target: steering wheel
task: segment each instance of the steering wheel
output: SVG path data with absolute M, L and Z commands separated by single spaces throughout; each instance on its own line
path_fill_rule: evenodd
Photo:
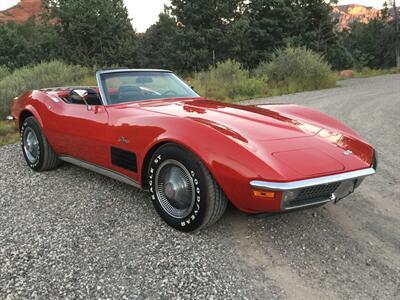
M 162 96 L 166 96 L 169 95 L 173 96 L 177 96 L 179 94 L 175 91 L 171 90 L 168 90 L 164 92 L 160 95 Z

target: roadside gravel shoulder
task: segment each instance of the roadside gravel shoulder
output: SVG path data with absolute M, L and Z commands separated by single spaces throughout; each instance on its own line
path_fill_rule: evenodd
M 18 144 L 0 147 L 0 299 L 170 299 L 383 299 L 400 299 L 400 154 L 400 74 L 369 78 L 341 81 L 338 88 L 246 102 L 251 104 L 278 103 L 295 103 L 319 109 L 343 121 L 357 131 L 377 148 L 380 157 L 378 174 L 368 178 L 356 192 L 338 204 L 261 219 L 254 219 L 230 207 L 219 223 L 196 234 L 182 234 L 165 225 L 155 213 L 148 194 L 113 180 L 67 164 L 52 172 L 34 173 L 25 164 Z

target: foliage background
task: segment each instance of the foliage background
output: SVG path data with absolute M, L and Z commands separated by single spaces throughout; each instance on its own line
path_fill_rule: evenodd
M 150 68 L 154 67 L 171 69 L 177 72 L 187 74 L 208 69 L 210 65 L 230 59 L 239 62 L 244 68 L 251 69 L 256 68 L 259 64 L 270 60 L 276 49 L 288 46 L 303 47 L 316 51 L 325 57 L 334 69 L 361 68 L 385 68 L 394 66 L 394 23 L 388 16 L 387 9 L 382 11 L 382 16 L 366 24 L 354 23 L 349 31 L 335 32 L 335 21 L 331 14 L 332 8 L 331 3 L 324 0 L 204 0 L 199 1 L 175 0 L 159 15 L 159 20 L 143 34 L 137 34 L 132 27 L 127 10 L 122 0 L 44 0 L 46 11 L 42 17 L 42 22 L 36 23 L 32 20 L 24 24 L 0 23 L 0 64 L 12 69 L 56 59 L 72 64 L 80 64 L 91 68 L 95 67 L 120 66 Z
M 382 11 L 382 16 L 366 24 L 354 23 L 348 31 L 335 32 L 335 22 L 331 15 L 331 3 L 324 0 L 175 0 L 160 15 L 158 21 L 142 34 L 138 34 L 133 29 L 123 0 L 44 0 L 46 10 L 39 23 L 31 20 L 24 24 L 4 23 L 0 25 L 0 117 L 8 113 L 10 100 L 26 90 L 51 86 L 77 84 L 94 85 L 93 70 L 105 67 L 160 68 L 170 69 L 187 78 L 192 78 L 193 84 L 200 94 L 226 101 L 336 86 L 331 70 L 354 69 L 361 71 L 372 69 L 393 67 L 395 63 L 394 50 L 394 25 L 386 10 Z

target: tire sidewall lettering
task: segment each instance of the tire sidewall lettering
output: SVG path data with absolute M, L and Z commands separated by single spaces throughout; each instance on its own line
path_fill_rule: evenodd
M 195 206 L 191 214 L 185 220 L 181 221 L 181 226 L 183 227 L 195 220 L 197 216 L 200 209 L 201 196 L 200 195 L 201 191 L 199 187 L 198 186 L 199 182 L 197 178 L 195 177 L 195 173 L 194 171 L 190 171 L 190 173 L 192 177 L 195 184 L 195 192 L 196 190 L 195 199 Z
M 20 142 L 25 159 L 29 167 L 35 170 L 37 169 L 42 162 L 43 158 L 42 157 L 42 150 L 43 144 L 41 138 L 42 138 L 41 134 L 34 126 L 30 125 L 25 120 L 21 128 L 20 133 L 21 140 Z M 29 162 L 28 158 L 27 158 L 24 147 L 24 134 L 25 130 L 30 127 L 33 130 L 37 136 L 39 144 L 39 159 L 34 163 Z
M 163 210 L 160 205 L 157 197 L 155 186 L 155 178 L 157 171 L 158 166 L 164 161 L 170 159 L 174 159 L 178 161 L 184 165 L 187 169 L 192 178 L 194 184 L 195 194 L 195 203 L 193 209 L 187 217 L 178 219 L 171 216 L 167 216 L 168 219 L 173 219 L 175 226 L 180 226 L 184 230 L 190 230 L 189 227 L 196 226 L 196 227 L 200 224 L 194 224 L 197 222 L 201 222 L 201 220 L 197 221 L 199 214 L 205 210 L 205 204 L 202 200 L 202 183 L 201 179 L 197 174 L 202 172 L 197 172 L 187 165 L 184 160 L 177 159 L 177 157 L 171 157 L 164 155 L 160 154 L 152 158 L 147 175 L 148 177 L 149 188 L 152 200 L 154 205 L 156 206 L 157 210 Z M 189 165 L 194 164 L 189 162 Z

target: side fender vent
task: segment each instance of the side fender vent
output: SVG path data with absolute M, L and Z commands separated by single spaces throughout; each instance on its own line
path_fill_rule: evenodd
M 120 149 L 119 148 L 111 147 L 111 161 L 113 165 L 123 168 L 130 171 L 137 172 L 137 158 L 135 153 Z

